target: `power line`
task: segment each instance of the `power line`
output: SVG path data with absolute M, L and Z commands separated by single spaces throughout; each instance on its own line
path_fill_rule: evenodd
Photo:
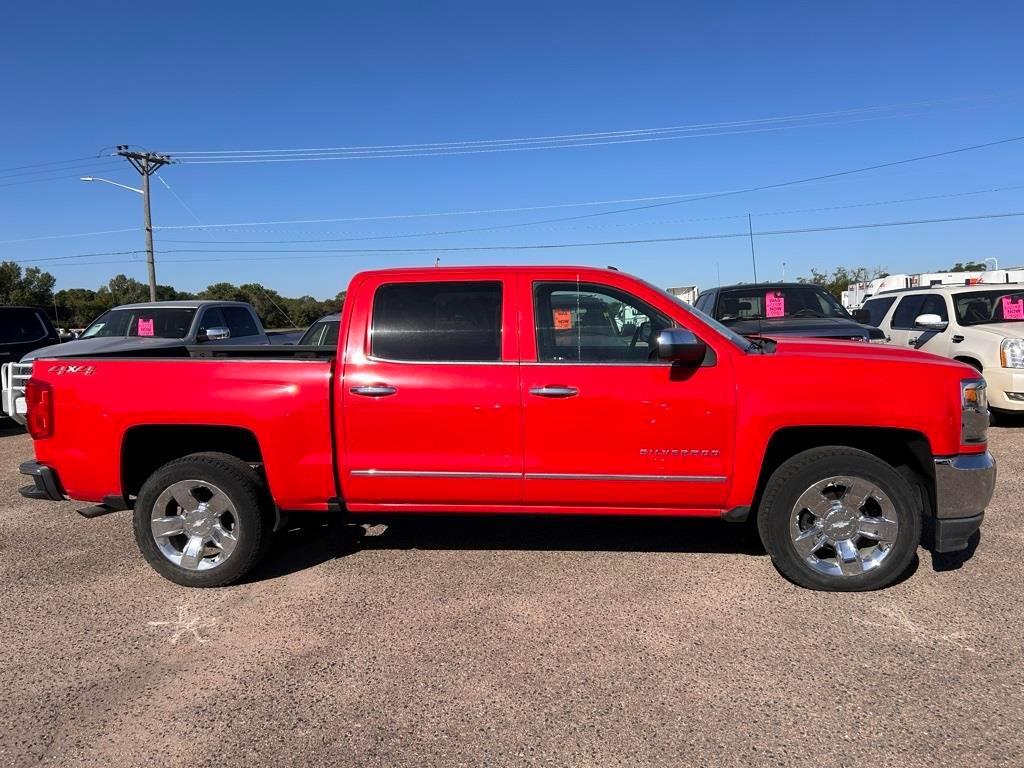
M 138 227 L 133 228 L 127 228 L 78 233 L 40 236 L 5 240 L 0 240 L 0 245 L 39 241 L 76 238 L 79 237 L 117 234 L 131 232 L 138 232 Z
M 336 238 L 249 240 L 240 242 L 236 240 L 176 239 L 160 239 L 163 243 L 244 245 L 253 244 L 289 244 L 310 243 L 355 242 L 410 238 L 492 230 L 491 226 L 466 230 L 453 230 L 387 234 L 356 237 Z M 865 202 L 843 205 L 753 213 L 758 217 L 824 212 L 865 207 L 900 204 L 941 199 L 946 199 L 1004 191 L 1024 189 L 1024 184 L 962 192 Z M 653 221 L 619 223 L 605 226 L 649 226 L 653 224 L 664 224 L 685 223 L 745 218 L 747 214 L 722 216 Z M 591 229 L 598 227 L 592 224 Z
M 292 156 L 300 155 L 313 157 L 340 154 L 353 156 L 427 152 L 436 153 L 448 150 L 503 147 L 558 143 L 587 142 L 636 139 L 642 137 L 652 137 L 675 133 L 694 134 L 727 129 L 795 123 L 831 118 L 873 114 L 946 105 L 983 102 L 1018 95 L 1015 91 L 1011 94 L 997 94 L 913 102 L 763 118 L 678 125 L 674 126 L 497 139 L 465 140 L 408 144 L 374 145 L 356 145 L 325 147 L 191 151 L 187 150 L 171 152 L 183 162 L 195 162 L 200 160 L 223 162 L 232 157 L 239 161 L 276 157 L 285 160 Z M 905 115 L 895 114 L 884 117 L 900 117 Z
M 202 258 L 167 259 L 165 263 L 192 263 L 199 262 L 296 260 L 339 257 L 371 256 L 381 254 L 404 254 L 506 251 L 536 251 L 615 246 L 742 238 L 748 238 L 751 234 L 748 229 L 739 231 L 655 238 L 596 241 L 568 243 L 545 243 L 518 245 L 451 246 L 391 249 L 165 249 L 158 251 L 161 255 L 182 253 L 213 254 L 291 254 L 287 256 L 260 258 L 245 256 L 217 258 L 206 257 Z M 753 231 L 754 237 L 794 235 L 842 231 L 1014 218 L 1024 216 L 1024 210 L 970 215 L 798 228 Z M 15 261 L 20 264 L 29 264 L 112 255 L 136 255 L 145 251 L 119 251 L 94 253 Z M 114 262 L 90 262 L 95 264 L 128 262 L 123 260 Z
M 37 168 L 46 166 L 59 165 L 98 159 L 101 155 L 93 155 L 84 157 L 62 160 L 47 161 L 39 163 L 4 168 L 0 169 L 0 173 L 5 173 L 9 171 L 15 171 L 25 169 Z
M 102 166 L 95 166 L 88 168 L 80 168 L 76 173 L 42 178 L 22 179 L 17 181 L 5 183 L 0 183 L 0 187 L 9 187 L 44 182 L 54 181 L 72 178 L 79 178 L 82 174 L 95 172 L 116 173 L 121 173 L 119 169 L 114 168 L 110 165 L 104 165 Z M 70 169 L 58 169 L 62 172 Z
M 58 167 L 42 168 L 31 170 L 26 170 L 0 175 L 0 181 L 28 176 L 38 176 L 56 173 L 64 173 L 82 168 L 96 168 L 98 163 L 102 163 L 106 166 L 113 166 L 118 164 L 104 159 L 91 158 L 89 162 L 83 164 L 67 165 Z

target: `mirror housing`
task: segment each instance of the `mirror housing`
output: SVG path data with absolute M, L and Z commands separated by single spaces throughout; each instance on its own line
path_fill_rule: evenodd
M 660 332 L 657 339 L 657 351 L 659 359 L 691 365 L 698 365 L 703 362 L 707 353 L 707 345 L 699 339 L 691 331 L 681 328 L 668 328 Z
M 205 330 L 200 330 L 197 334 L 196 341 L 202 343 L 212 341 L 224 340 L 230 338 L 230 332 L 228 328 L 222 327 L 212 327 Z
M 942 331 L 946 329 L 948 322 L 941 319 L 940 315 L 928 313 L 920 315 L 915 318 L 914 325 L 916 329 L 932 331 Z
M 871 319 L 870 314 L 867 310 L 860 308 L 852 311 L 852 316 L 856 322 L 867 325 L 871 324 Z

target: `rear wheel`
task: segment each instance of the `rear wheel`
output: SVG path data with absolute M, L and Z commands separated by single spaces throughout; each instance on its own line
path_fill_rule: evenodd
M 757 519 L 762 542 L 780 572 L 799 586 L 832 591 L 862 591 L 887 587 L 908 568 L 921 537 L 921 518 L 911 486 L 894 468 L 867 452 L 843 447 L 822 447 L 800 453 L 785 462 L 768 478 Z
M 227 585 L 245 576 L 263 557 L 271 541 L 272 509 L 268 493 L 258 474 L 246 463 L 230 455 L 217 453 L 201 453 L 187 456 L 162 466 L 145 482 L 138 495 L 134 509 L 134 532 L 139 549 L 151 566 L 167 579 L 184 586 L 211 587 Z

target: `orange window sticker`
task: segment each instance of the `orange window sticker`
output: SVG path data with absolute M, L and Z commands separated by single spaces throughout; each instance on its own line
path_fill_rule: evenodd
M 572 328 L 572 315 L 570 310 L 560 309 L 554 309 L 553 314 L 554 330 L 568 330 Z

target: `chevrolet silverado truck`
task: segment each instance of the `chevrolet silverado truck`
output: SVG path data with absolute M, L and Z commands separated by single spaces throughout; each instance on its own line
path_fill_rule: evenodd
M 575 267 L 461 267 L 371 271 L 354 276 L 343 308 L 336 347 L 182 347 L 173 357 L 37 357 L 25 391 L 36 459 L 20 467 L 34 481 L 20 492 L 31 498 L 96 502 L 90 511 L 132 508 L 136 543 L 153 569 L 178 584 L 198 587 L 228 585 L 249 573 L 267 550 L 273 532 L 291 512 L 336 513 L 356 522 L 435 513 L 706 517 L 751 524 L 780 573 L 806 588 L 850 591 L 882 588 L 902 576 L 920 543 L 942 553 L 964 549 L 979 526 L 994 489 L 995 464 L 987 449 L 986 383 L 968 365 L 919 352 L 851 341 L 745 338 L 662 290 L 618 271 Z

